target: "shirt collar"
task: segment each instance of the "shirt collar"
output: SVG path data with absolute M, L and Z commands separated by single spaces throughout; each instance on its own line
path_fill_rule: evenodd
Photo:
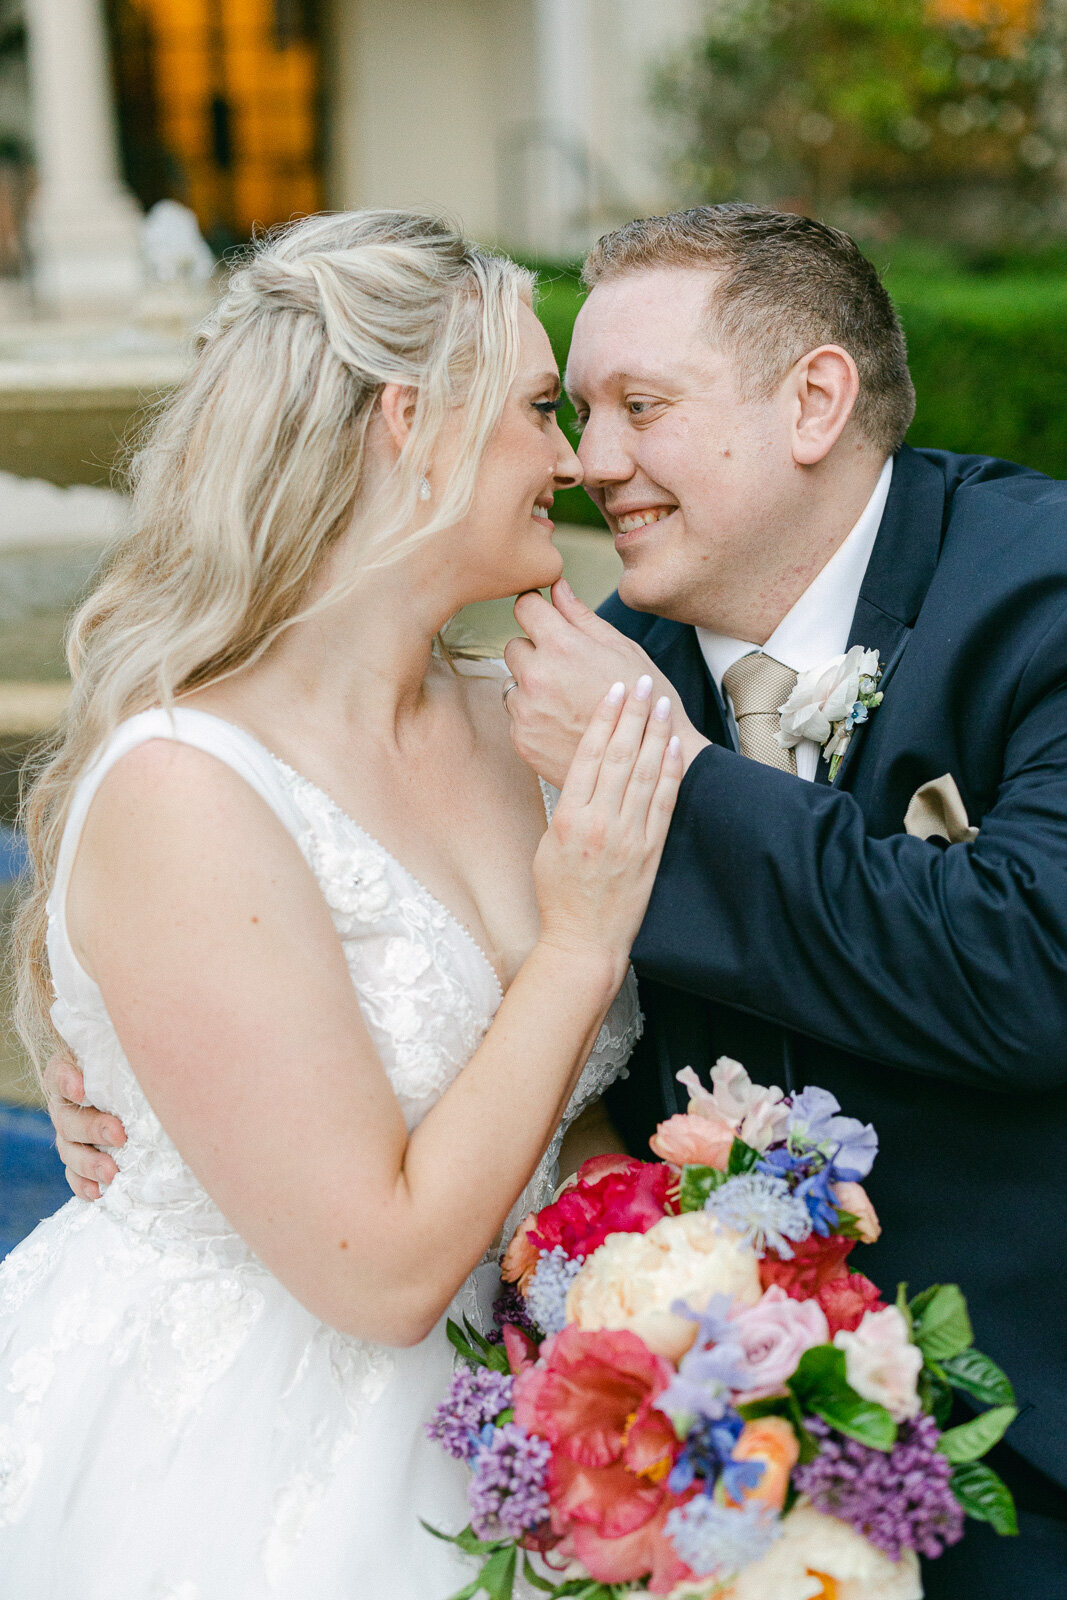
M 764 645 L 730 638 L 698 626 L 695 631 L 704 660 L 721 693 L 723 674 L 744 655 L 760 650 L 799 673 L 815 668 L 846 650 L 853 614 L 885 509 L 893 471 L 893 457 L 887 458 L 873 493 L 848 536 L 787 613 Z

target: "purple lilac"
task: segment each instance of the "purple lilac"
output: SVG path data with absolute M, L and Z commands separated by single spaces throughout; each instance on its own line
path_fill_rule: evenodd
M 808 1496 L 816 1508 L 847 1523 L 896 1561 L 906 1548 L 932 1559 L 963 1536 L 964 1514 L 950 1487 L 952 1468 L 946 1457 L 936 1449 L 941 1434 L 932 1416 L 925 1415 L 901 1425 L 896 1445 L 888 1454 L 863 1445 L 831 1430 L 821 1419 L 807 1419 L 805 1425 L 820 1445 L 817 1458 L 794 1472 L 796 1489 Z
M 504 1283 L 493 1305 L 493 1319 L 496 1326 L 488 1336 L 490 1342 L 500 1344 L 503 1340 L 503 1328 L 505 1324 L 516 1326 L 535 1340 L 539 1340 L 543 1331 L 532 1321 L 523 1296 L 515 1285 Z
M 544 1480 L 551 1457 L 551 1446 L 547 1441 L 527 1434 L 513 1421 L 500 1427 L 484 1429 L 471 1462 L 472 1477 L 468 1489 L 472 1526 L 480 1539 L 494 1539 L 502 1536 L 517 1539 L 540 1526 L 548 1516 L 549 1502 Z
M 467 1461 L 478 1447 L 481 1430 L 512 1404 L 513 1377 L 482 1367 L 472 1368 L 464 1364 L 455 1369 L 447 1395 L 436 1409 L 426 1431 L 430 1440 L 437 1442 L 456 1460 Z

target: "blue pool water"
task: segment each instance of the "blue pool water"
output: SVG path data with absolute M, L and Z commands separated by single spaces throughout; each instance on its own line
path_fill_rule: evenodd
M 27 863 L 27 857 L 24 843 L 19 835 L 9 828 L 0 826 L 0 885 L 15 879 Z
M 55 1147 L 52 1125 L 44 1111 L 0 1104 L 0 1258 L 4 1255 L 43 1218 L 51 1214 L 71 1197 Z

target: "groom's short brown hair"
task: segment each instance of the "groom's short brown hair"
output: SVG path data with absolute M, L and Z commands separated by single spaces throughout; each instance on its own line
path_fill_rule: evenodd
M 732 349 L 739 361 L 741 383 L 757 396 L 769 395 L 798 359 L 821 344 L 838 344 L 851 354 L 859 372 L 860 388 L 853 415 L 858 430 L 890 455 L 900 448 L 915 411 L 915 394 L 907 363 L 904 335 L 896 312 L 876 269 L 848 235 L 804 216 L 741 203 L 725 203 L 636 220 L 604 236 L 589 254 L 582 279 L 589 286 L 637 271 L 669 266 L 706 267 L 720 275 L 708 303 L 708 331 L 714 342 Z

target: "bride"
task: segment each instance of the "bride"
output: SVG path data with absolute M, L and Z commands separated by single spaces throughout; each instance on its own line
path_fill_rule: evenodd
M 421 1528 L 465 1523 L 465 1473 L 423 1434 L 451 1370 L 443 1317 L 492 1293 L 494 1243 L 551 1186 L 561 1130 L 622 1068 L 639 1023 L 627 956 L 651 887 L 682 770 L 667 700 L 650 705 L 650 679 L 613 689 L 593 718 L 548 828 L 538 784 L 510 749 L 498 666 L 451 661 L 434 639 L 461 605 L 551 583 L 561 572 L 548 518 L 553 492 L 581 475 L 555 419 L 559 382 L 526 273 L 421 215 L 366 212 L 304 221 L 259 250 L 234 278 L 139 462 L 133 531 L 74 624 L 74 692 L 62 736 L 26 812 L 37 882 L 20 916 L 20 1025 L 39 1062 L 62 1040 L 111 1127 L 118 1172 L 97 1203 L 75 1198 L 17 1247 L 0 1270 L 0 1564 L 6 1596 L 41 1600 L 442 1600 L 471 1576 L 463 1558 Z

